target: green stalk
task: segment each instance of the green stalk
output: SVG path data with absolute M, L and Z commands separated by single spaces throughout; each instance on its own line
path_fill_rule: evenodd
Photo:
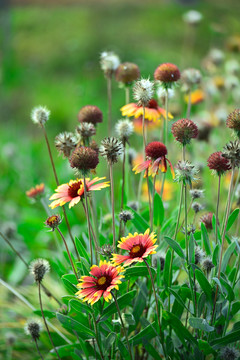
M 108 77 L 107 75 L 107 89 L 108 107 L 108 134 L 109 138 L 111 136 L 112 126 L 112 78 L 110 74 Z
M 116 239 L 115 224 L 115 220 L 114 199 L 114 187 L 113 170 L 113 165 L 111 161 L 109 161 L 110 175 L 111 199 L 112 217 L 112 223 L 113 241 L 113 248 L 115 252 L 117 251 L 116 244 Z
M 91 266 L 93 263 L 93 246 L 91 233 L 90 224 L 89 211 L 88 207 L 87 190 L 85 174 L 83 174 L 84 186 L 84 197 L 86 205 L 86 211 L 87 221 L 88 231 L 90 246 Z

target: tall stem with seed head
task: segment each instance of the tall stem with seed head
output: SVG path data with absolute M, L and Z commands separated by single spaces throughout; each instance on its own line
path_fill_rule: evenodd
M 146 159 L 146 151 L 145 153 L 146 146 L 146 142 L 145 125 L 145 105 L 143 105 L 142 125 L 142 129 L 143 143 L 143 157 L 145 161 Z M 152 214 L 151 216 L 152 211 L 151 206 L 151 201 L 150 188 L 149 183 L 148 168 L 147 170 L 147 186 L 148 192 L 149 210 L 149 219 L 151 219 Z M 139 183 L 139 186 L 141 186 L 141 180 Z
M 91 266 L 93 263 L 93 246 L 91 232 L 90 224 L 89 211 L 88 207 L 87 190 L 85 174 L 83 175 L 84 185 L 84 197 L 86 205 L 86 211 L 87 221 L 88 231 L 90 246 Z
M 116 241 L 115 224 L 115 215 L 114 204 L 115 206 L 114 199 L 114 188 L 113 171 L 113 166 L 112 161 L 109 161 L 110 175 L 111 194 L 111 201 L 112 215 L 113 239 L 113 247 L 115 252 L 116 250 Z
M 219 173 L 218 178 L 218 190 L 217 199 L 216 212 L 216 216 L 215 233 L 215 240 L 217 246 L 218 240 L 218 214 L 219 210 L 220 194 L 220 188 L 221 180 L 221 176 Z
M 36 339 L 34 339 L 34 340 L 37 350 L 38 353 L 40 358 L 43 360 L 44 360 L 44 359 L 41 353 Z

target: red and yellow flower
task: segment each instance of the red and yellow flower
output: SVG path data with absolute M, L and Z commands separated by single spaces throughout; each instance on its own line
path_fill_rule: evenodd
M 148 104 L 148 106 L 145 106 L 145 119 L 156 122 L 157 121 L 161 120 L 162 118 L 166 118 L 166 112 L 164 108 L 159 107 L 157 102 L 155 99 L 151 99 Z M 135 103 L 129 103 L 121 108 L 122 116 L 126 116 L 130 117 L 135 116 L 133 117 L 138 118 L 143 115 L 143 106 L 139 106 Z M 168 112 L 168 119 L 172 119 L 173 117 L 170 112 L 169 114 Z
M 162 197 L 162 200 L 165 201 L 169 201 L 173 198 L 176 191 L 176 183 L 171 182 L 165 179 L 164 186 Z M 142 199 L 145 201 L 149 200 L 148 199 L 148 189 L 146 181 L 142 186 Z M 155 189 L 158 194 L 162 193 L 161 192 L 162 187 L 162 183 L 160 180 L 156 180 L 155 183 Z
M 37 186 L 31 188 L 30 190 L 26 191 L 26 195 L 30 198 L 35 198 L 43 193 L 45 189 L 45 185 L 42 183 L 38 185 L 35 185 Z
M 84 183 L 83 179 L 75 179 L 77 180 L 72 180 L 68 183 L 58 186 L 55 193 L 50 197 L 50 200 L 54 200 L 49 206 L 53 209 L 59 206 L 62 206 L 69 202 L 69 208 L 70 208 L 77 204 L 84 196 Z M 109 186 L 109 182 L 102 182 L 97 184 L 95 183 L 99 181 L 105 179 L 105 177 L 99 178 L 97 177 L 91 180 L 88 177 L 86 180 L 86 187 L 88 192 L 96 190 L 100 190 Z
M 124 263 L 123 266 L 127 266 L 135 262 L 143 262 L 145 258 L 149 255 L 156 253 L 155 249 L 157 248 L 157 245 L 154 245 L 157 241 L 155 233 L 150 233 L 150 228 L 143 234 L 134 233 L 134 235 L 130 234 L 126 237 L 121 238 L 118 245 L 119 248 L 128 251 L 128 255 L 113 254 L 112 262 L 116 265 L 120 265 L 120 264 Z
M 80 282 L 77 286 L 80 290 L 76 293 L 77 297 L 87 302 L 92 305 L 98 301 L 102 297 L 108 302 L 112 298 L 111 291 L 115 289 L 119 290 L 118 285 L 122 283 L 121 279 L 125 277 L 121 273 L 125 271 L 122 266 L 115 266 L 109 262 L 105 261 L 100 261 L 99 266 L 93 265 L 90 272 L 91 276 L 81 276 Z
M 162 123 L 161 122 L 160 120 L 159 120 L 155 122 L 151 121 L 147 119 L 145 119 L 145 128 L 147 128 L 149 132 L 150 131 L 154 130 L 160 127 Z M 137 134 L 142 135 L 142 116 L 138 117 L 133 120 L 134 130 Z
M 205 93 L 200 89 L 198 89 L 194 91 L 191 94 L 191 103 L 192 105 L 200 103 L 205 100 Z M 184 99 L 187 104 L 189 100 L 189 95 L 185 95 Z
M 165 145 L 163 143 L 156 141 L 155 141 L 148 144 L 145 149 L 146 156 L 147 160 L 140 163 L 135 166 L 132 170 L 135 171 L 135 174 L 145 171 L 144 177 L 151 176 L 153 177 L 157 175 L 159 170 L 164 173 L 167 171 L 167 163 L 168 161 L 170 167 L 173 178 L 175 177 L 174 171 L 173 167 L 171 163 L 166 157 L 167 153 L 167 149 Z

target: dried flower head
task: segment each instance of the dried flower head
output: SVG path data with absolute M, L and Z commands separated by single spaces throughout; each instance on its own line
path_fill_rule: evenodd
M 214 213 L 210 212 L 204 215 L 200 218 L 200 222 L 204 224 L 206 228 L 206 229 L 211 230 L 213 229 L 212 221 L 213 215 L 213 214 Z
M 51 215 L 50 218 L 49 216 L 45 222 L 46 226 L 52 229 L 53 232 L 60 224 L 61 224 L 62 220 L 60 216 L 61 215 Z
M 159 261 L 160 263 L 160 268 L 162 272 L 164 270 L 165 262 L 165 254 L 163 253 L 158 253 L 154 256 L 153 254 L 153 265 L 156 269 Z
M 199 70 L 192 68 L 188 68 L 190 69 L 186 69 L 182 72 L 181 77 L 182 82 L 187 86 L 187 89 L 190 89 L 193 85 L 198 84 L 200 83 L 202 78 L 201 74 Z
M 134 84 L 133 90 L 133 94 L 134 98 L 137 102 L 139 106 L 147 106 L 149 102 L 152 98 L 154 93 L 154 83 L 148 79 L 141 79 Z
M 119 220 L 125 222 L 123 223 L 127 223 L 127 221 L 129 221 L 133 219 L 134 217 L 131 211 L 127 210 L 122 210 L 119 214 Z
M 196 229 L 196 227 L 192 224 L 188 224 L 187 227 L 187 235 L 190 236 L 190 235 L 195 233 Z M 184 234 L 186 233 L 185 228 L 184 226 L 181 231 L 182 231 L 183 235 Z
M 12 332 L 6 332 L 5 337 L 6 342 L 7 346 L 8 346 L 12 347 L 16 341 L 17 339 L 16 335 Z
M 30 263 L 29 268 L 30 273 L 33 274 L 34 278 L 37 283 L 40 283 L 43 279 L 46 273 L 48 273 L 50 270 L 50 266 L 48 261 L 44 259 L 39 258 L 39 259 L 34 260 Z
M 197 202 L 193 202 L 192 204 L 192 208 L 195 213 L 198 213 L 199 212 L 204 208 L 202 204 L 201 206 L 201 204 Z
M 102 112 L 97 106 L 91 105 L 87 105 L 83 107 L 82 107 L 79 112 L 78 115 L 78 121 L 81 122 L 86 122 L 91 123 L 96 126 L 97 123 L 101 123 L 103 120 L 103 116 Z
M 86 122 L 82 122 L 79 126 L 77 126 L 76 130 L 79 135 L 80 135 L 82 139 L 88 139 L 96 134 L 96 130 L 95 126 L 91 123 Z
M 175 181 L 184 183 L 184 185 L 189 184 L 191 188 L 192 185 L 192 182 L 197 180 L 197 178 L 196 176 L 199 171 L 197 167 L 192 164 L 188 161 L 178 161 L 177 165 L 176 166 L 175 177 Z
M 127 62 L 120 64 L 116 70 L 115 76 L 117 81 L 126 84 L 130 84 L 134 81 L 138 79 L 140 76 L 140 72 L 139 67 L 135 64 L 130 62 Z
M 132 209 L 135 211 L 137 211 L 139 207 L 139 203 L 136 201 L 130 201 L 127 205 Z
M 145 149 L 146 156 L 154 160 L 158 159 L 159 158 L 167 155 L 167 150 L 166 146 L 162 143 L 158 141 L 155 141 L 148 144 L 147 145 Z
M 42 106 L 38 106 L 33 109 L 31 113 L 31 118 L 33 122 L 34 123 L 40 126 L 44 126 L 47 121 L 49 120 L 50 112 L 47 108 Z
M 115 128 L 117 135 L 121 140 L 123 143 L 123 144 L 128 141 L 129 137 L 133 134 L 134 128 L 133 124 L 130 120 L 126 119 L 121 119 L 123 120 L 119 120 L 116 125 Z
M 204 190 L 198 189 L 193 189 L 189 191 L 190 195 L 192 198 L 194 200 L 198 198 L 203 198 L 204 196 Z
M 231 165 L 229 161 L 229 160 L 222 156 L 222 152 L 220 151 L 216 152 L 214 152 L 214 153 L 210 155 L 207 161 L 207 166 L 208 164 L 209 169 L 213 170 L 217 172 L 218 176 L 222 175 L 227 171 L 231 169 Z
M 93 150 L 97 152 L 98 155 L 99 151 L 99 147 L 95 140 L 92 140 L 89 145 L 89 147 Z
M 236 141 L 231 141 L 223 147 L 222 156 L 227 159 L 228 159 L 232 167 L 233 168 L 237 167 L 238 169 L 240 166 L 240 144 L 239 140 L 234 140 Z
M 120 63 L 120 60 L 118 56 L 113 52 L 107 52 L 105 51 L 100 54 L 100 64 L 101 68 L 106 76 L 112 76 L 112 75 L 118 67 Z
M 198 135 L 198 128 L 196 124 L 192 121 L 188 119 L 181 119 L 173 123 L 172 128 L 171 130 L 173 135 L 176 140 L 184 145 L 189 144 L 191 140 L 192 139 L 197 137 Z
M 71 167 L 77 169 L 81 172 L 85 174 L 86 173 L 90 170 L 95 169 L 99 162 L 99 160 L 98 153 L 91 148 L 90 147 L 86 147 L 80 146 L 82 147 L 78 147 L 73 151 L 71 156 L 69 160 Z
M 183 20 L 188 24 L 193 26 L 198 25 L 201 21 L 203 17 L 201 13 L 198 11 L 194 10 L 190 10 L 183 14 Z
M 99 149 L 99 151 L 100 155 L 107 159 L 108 162 L 110 163 L 114 163 L 118 161 L 118 157 L 122 154 L 123 150 L 123 142 L 114 137 L 107 137 L 101 141 L 101 145 Z
M 206 271 L 207 274 L 209 274 L 211 270 L 214 266 L 214 265 L 210 257 L 206 257 L 202 262 L 202 267 L 204 271 Z
M 104 245 L 100 248 L 99 253 L 104 256 L 109 258 L 111 257 L 114 250 L 113 246 L 109 245 L 110 244 L 106 244 Z
M 196 246 L 195 251 L 195 264 L 198 265 L 196 264 L 201 264 L 202 261 L 205 256 L 205 252 L 198 246 Z
M 38 340 L 40 337 L 40 332 L 41 332 L 43 328 L 42 323 L 39 319 L 30 319 L 25 325 L 24 329 L 26 334 L 31 336 L 34 341 Z
M 26 195 L 30 198 L 36 198 L 44 193 L 45 187 L 45 186 L 42 182 L 40 185 L 36 185 L 36 186 L 31 188 L 30 190 L 26 191 Z
M 69 157 L 73 149 L 75 149 L 75 148 L 77 144 L 77 140 L 73 133 L 69 132 L 63 132 L 56 136 L 55 141 L 55 146 L 60 154 L 67 158 Z
M 240 356 L 240 352 L 235 348 L 234 347 L 226 346 L 220 350 L 220 358 L 224 360 L 238 360 Z
M 228 127 L 234 130 L 239 138 L 240 138 L 240 109 L 236 109 L 228 115 L 226 122 L 227 127 Z
M 160 64 L 156 69 L 154 73 L 154 79 L 157 80 L 161 81 L 167 87 L 169 87 L 171 83 L 175 82 L 179 80 L 181 76 L 179 68 L 174 64 L 170 63 L 162 63 L 164 64 Z

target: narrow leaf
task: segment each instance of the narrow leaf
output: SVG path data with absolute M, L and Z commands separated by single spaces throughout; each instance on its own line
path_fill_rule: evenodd
M 185 259 L 185 256 L 182 249 L 178 243 L 176 241 L 169 237 L 165 236 L 164 238 L 165 240 L 169 245 L 178 255 L 179 256 L 184 259 Z

